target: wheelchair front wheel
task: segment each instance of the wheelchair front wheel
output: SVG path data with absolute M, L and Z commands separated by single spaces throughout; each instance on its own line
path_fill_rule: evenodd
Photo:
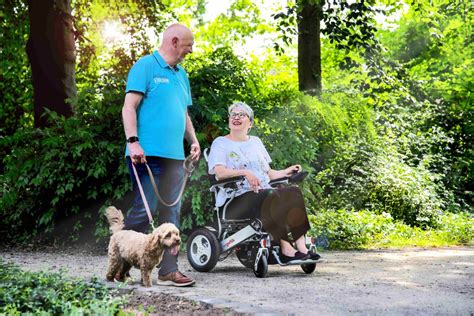
M 187 257 L 190 264 L 194 269 L 200 272 L 207 272 L 213 269 L 217 262 L 221 252 L 220 245 L 214 233 L 205 228 L 199 228 L 191 234 L 188 240 L 187 245 Z
M 267 258 L 263 253 L 257 264 L 257 265 L 256 269 L 254 265 L 253 270 L 253 271 L 256 277 L 260 278 L 264 278 L 266 276 L 268 269 L 268 265 Z
M 316 268 L 316 263 L 309 263 L 307 264 L 302 264 L 301 267 L 303 271 L 307 274 L 310 274 L 314 272 Z

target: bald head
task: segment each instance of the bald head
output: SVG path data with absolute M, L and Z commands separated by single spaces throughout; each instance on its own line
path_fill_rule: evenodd
M 180 23 L 176 23 L 171 25 L 164 31 L 161 45 L 159 51 L 160 54 L 163 58 L 169 65 L 173 67 L 177 64 L 183 61 L 187 54 L 192 53 L 192 49 L 194 42 L 193 34 L 190 29 Z
M 182 24 L 178 23 L 176 23 L 171 25 L 165 30 L 163 34 L 162 45 L 163 45 L 169 42 L 174 38 L 182 38 L 187 36 L 189 37 L 193 37 L 191 30 Z

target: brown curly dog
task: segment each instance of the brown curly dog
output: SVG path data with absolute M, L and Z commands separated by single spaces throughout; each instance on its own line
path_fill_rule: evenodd
M 148 287 L 152 286 L 151 274 L 154 267 L 160 263 L 165 249 L 170 249 L 171 254 L 177 255 L 181 241 L 179 231 L 175 225 L 170 223 L 165 223 L 154 229 L 152 233 L 148 234 L 141 233 L 130 230 L 122 230 L 124 226 L 124 218 L 122 212 L 111 205 L 106 210 L 106 214 L 112 235 L 108 247 L 108 271 L 106 277 L 109 282 L 115 279 L 119 281 L 124 281 L 132 266 L 141 270 L 141 281 L 143 286 Z

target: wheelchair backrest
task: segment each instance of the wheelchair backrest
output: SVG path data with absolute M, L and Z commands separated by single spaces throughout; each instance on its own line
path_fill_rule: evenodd
M 203 152 L 206 162 L 207 165 L 208 162 L 208 157 L 210 150 L 210 148 L 205 148 Z
M 206 172 L 207 174 L 211 185 L 214 185 L 217 181 L 216 177 L 208 172 L 208 170 L 206 170 Z M 205 148 L 203 152 L 206 163 L 206 169 L 208 169 L 208 157 L 210 152 L 210 148 Z

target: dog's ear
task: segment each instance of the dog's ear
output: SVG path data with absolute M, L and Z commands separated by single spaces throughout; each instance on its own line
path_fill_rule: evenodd
M 152 243 L 153 247 L 160 247 L 161 245 L 162 240 L 164 236 L 163 237 L 163 233 L 157 230 L 156 229 L 153 233 L 152 239 Z

